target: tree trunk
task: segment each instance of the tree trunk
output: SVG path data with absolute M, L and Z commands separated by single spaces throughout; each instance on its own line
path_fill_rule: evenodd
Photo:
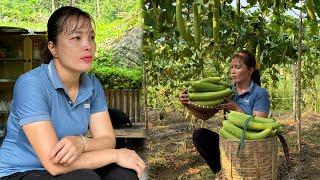
M 236 11 L 235 12 L 238 17 L 240 16 L 240 0 L 236 0 Z
M 51 8 L 52 14 L 55 10 L 55 0 L 51 0 Z
M 298 38 L 298 59 L 295 65 L 296 78 L 295 79 L 295 118 L 297 125 L 297 142 L 298 148 L 297 146 L 299 153 L 301 150 L 301 57 L 302 53 L 301 49 L 302 43 L 302 13 L 300 10 L 300 15 L 298 27 L 299 27 Z
M 100 18 L 100 11 L 99 0 L 96 0 L 96 4 L 95 9 L 96 7 L 95 11 L 96 9 L 96 16 L 99 20 Z
M 214 0 L 211 8 L 213 14 L 212 19 L 212 27 L 213 39 L 216 44 L 220 43 L 219 42 L 219 38 L 220 24 L 220 18 L 219 14 L 220 6 L 220 1 L 218 0 Z
M 70 0 L 70 6 L 75 6 L 75 0 Z

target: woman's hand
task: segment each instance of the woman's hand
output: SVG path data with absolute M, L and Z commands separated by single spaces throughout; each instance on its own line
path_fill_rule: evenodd
M 179 98 L 180 102 L 184 105 L 189 105 L 190 103 L 189 95 L 188 94 L 186 90 L 182 92 L 181 92 L 179 96 Z
M 135 151 L 127 149 L 116 149 L 116 163 L 120 166 L 126 168 L 135 170 L 137 172 L 137 176 L 140 178 L 145 168 L 145 163 Z
M 225 98 L 224 98 L 226 102 L 226 103 L 221 104 L 216 107 L 220 110 L 231 110 L 235 111 L 242 112 L 242 110 L 238 104 L 237 104 L 233 101 L 229 99 Z
M 79 156 L 83 151 L 85 145 L 83 141 L 81 136 L 67 136 L 63 138 L 55 145 L 55 146 L 51 152 L 50 151 L 49 158 L 56 164 L 61 164 L 66 166 L 70 164 L 79 157 Z

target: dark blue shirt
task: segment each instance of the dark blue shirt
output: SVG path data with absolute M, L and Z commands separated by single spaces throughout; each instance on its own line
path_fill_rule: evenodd
M 29 142 L 22 128 L 23 125 L 40 121 L 51 121 L 58 137 L 60 139 L 66 136 L 77 135 L 82 135 L 86 134 L 89 125 L 90 115 L 99 112 L 107 111 L 107 104 L 102 86 L 98 79 L 92 75 L 81 73 L 80 80 L 79 92 L 77 97 L 75 103 L 70 100 L 66 90 L 57 72 L 53 60 L 48 64 L 43 64 L 39 67 L 19 77 L 15 85 L 12 104 L 7 124 L 7 133 L 0 150 L 0 177 L 6 176 L 18 172 L 22 172 L 30 170 L 40 170 L 44 169 L 35 152 Z
M 270 107 L 270 101 L 268 91 L 263 88 L 262 88 L 252 81 L 249 87 L 248 91 L 243 94 L 239 95 L 236 90 L 234 84 L 233 86 L 233 90 L 235 94 L 232 96 L 232 100 L 237 104 L 238 104 L 244 113 L 247 114 L 252 115 L 254 110 L 255 111 L 264 112 L 269 113 Z

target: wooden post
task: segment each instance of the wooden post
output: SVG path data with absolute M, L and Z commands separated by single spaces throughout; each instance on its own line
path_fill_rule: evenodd
M 144 120 L 146 128 L 148 131 L 148 126 L 147 111 L 147 85 L 146 72 L 146 68 L 145 61 L 143 58 L 143 63 L 144 61 L 143 66 L 143 88 L 144 92 L 143 90 L 144 94 L 143 92 L 144 96 Z
M 142 122 L 141 117 L 141 107 L 142 109 L 141 104 L 141 91 L 140 87 L 137 91 L 137 120 L 140 124 Z
M 32 41 L 30 37 L 26 37 L 23 41 L 24 45 L 24 61 L 25 59 L 24 68 L 24 72 L 26 72 L 32 69 Z
M 135 122 L 139 122 L 138 113 L 138 108 L 139 110 L 138 103 L 138 91 L 136 88 L 134 91 L 134 116 Z

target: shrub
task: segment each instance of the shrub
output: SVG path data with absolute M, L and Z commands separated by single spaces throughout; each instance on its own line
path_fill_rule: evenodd
M 99 78 L 102 84 L 105 89 L 137 89 L 141 87 L 142 81 L 142 69 L 140 68 L 129 69 L 127 68 L 102 66 L 103 67 L 94 67 L 91 72 L 95 74 L 97 78 Z

